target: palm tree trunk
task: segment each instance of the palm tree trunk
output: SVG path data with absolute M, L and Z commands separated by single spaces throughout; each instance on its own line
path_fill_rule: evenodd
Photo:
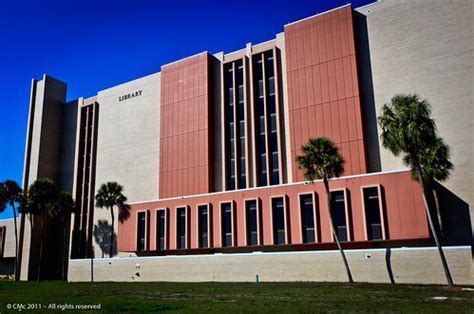
M 30 237 L 31 237 L 33 230 L 33 220 L 34 216 L 31 212 L 29 215 L 30 220 L 29 218 L 30 226 L 30 230 L 31 228 L 30 233 Z
M 67 232 L 66 223 L 66 219 L 64 219 L 63 224 L 63 239 L 64 243 L 63 244 L 63 248 L 64 252 L 63 253 L 62 272 L 62 280 L 64 281 L 66 277 L 65 273 L 66 267 L 66 263 L 68 251 L 67 246 L 68 248 L 67 242 L 68 244 L 67 237 Z
M 114 206 L 110 207 L 111 217 L 111 235 L 110 240 L 111 238 L 110 247 L 110 251 L 109 255 L 110 259 L 113 255 L 113 251 L 114 235 L 114 216 L 113 207 Z
M 432 195 L 434 202 L 433 204 L 435 208 L 436 212 L 437 220 L 437 224 L 439 228 L 439 235 L 440 241 L 442 244 L 446 243 L 446 237 L 444 232 L 442 215 L 441 211 L 441 207 L 438 193 L 436 189 L 437 188 L 433 188 L 433 184 L 428 184 L 428 194 L 429 192 L 431 196 Z
M 41 212 L 42 211 L 41 229 L 41 233 L 40 252 L 38 268 L 38 274 L 37 281 L 39 282 L 41 279 L 41 269 L 43 257 L 43 251 L 44 233 L 44 228 L 45 210 L 46 210 L 43 205 Z
M 17 273 L 18 265 L 18 244 L 19 246 L 18 240 L 17 221 L 16 214 L 16 210 L 13 200 L 10 204 L 12 208 L 13 212 L 14 222 L 15 242 L 15 252 L 14 271 L 14 280 L 17 281 L 19 280 L 19 274 Z
M 343 249 L 339 241 L 339 239 L 336 232 L 335 231 L 332 212 L 333 212 L 332 208 L 331 195 L 330 193 L 328 180 L 329 179 L 325 178 L 323 180 L 326 192 L 328 209 L 330 222 L 331 224 L 331 230 L 339 250 L 343 260 L 348 279 L 350 283 L 353 283 L 353 280 L 351 272 Z
M 446 278 L 449 286 L 453 286 L 454 285 L 445 256 L 439 241 L 436 230 L 434 226 L 429 206 L 427 200 L 426 194 L 425 183 L 423 176 L 419 167 L 417 167 L 416 170 L 420 186 L 422 192 L 425 209 L 428 219 L 429 224 L 439 253 Z

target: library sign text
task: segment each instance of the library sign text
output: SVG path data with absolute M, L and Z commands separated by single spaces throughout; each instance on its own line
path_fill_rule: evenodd
M 125 94 L 121 96 L 119 96 L 119 101 L 123 101 L 140 96 L 142 95 L 142 90 L 139 90 L 132 93 Z

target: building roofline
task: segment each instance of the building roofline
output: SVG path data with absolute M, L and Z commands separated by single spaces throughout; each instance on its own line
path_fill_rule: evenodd
M 277 185 L 272 185 L 252 188 L 239 190 L 222 191 L 199 194 L 189 195 L 167 198 L 150 200 L 131 202 L 128 203 L 128 205 L 132 205 L 150 203 L 156 202 L 176 200 L 180 200 L 197 197 L 218 195 L 230 193 L 251 191 L 256 190 L 260 190 L 278 187 L 283 187 L 300 185 L 304 185 L 308 184 L 308 181 L 303 181 L 301 182 L 295 182 Z M 388 171 L 367 173 L 363 174 L 352 175 L 339 177 L 330 179 L 330 181 L 335 181 L 339 180 L 356 178 L 395 173 L 407 172 L 410 169 L 406 168 L 401 169 Z M 322 182 L 322 180 L 314 180 L 313 183 Z
M 179 62 L 195 57 L 205 53 L 208 54 L 210 53 L 206 50 L 192 55 L 178 60 L 172 61 L 172 62 L 161 65 L 161 68 L 166 67 Z
M 357 7 L 354 9 L 358 10 L 365 9 L 367 7 L 369 7 L 383 2 L 385 0 L 374 0 L 374 2 L 366 4 L 362 6 Z
M 294 24 L 299 23 L 304 21 L 315 17 L 318 16 L 334 11 L 352 5 L 349 3 L 344 5 L 343 5 L 326 11 L 318 13 L 308 17 L 292 22 L 289 23 L 284 25 L 284 27 L 286 27 Z
M 255 47 L 259 47 L 257 46 L 263 45 L 269 43 L 273 41 L 276 41 L 276 35 L 275 33 L 275 38 L 262 42 L 256 44 L 252 44 L 252 48 Z
M 156 72 L 149 74 L 127 81 L 120 83 L 116 85 L 111 86 L 104 89 L 99 90 L 95 95 L 88 97 L 83 97 L 85 101 L 92 98 L 97 97 L 101 94 L 105 93 L 112 89 L 120 87 L 124 85 L 128 84 L 141 80 L 148 78 L 152 76 L 161 75 L 161 71 L 157 71 L 159 72 Z
M 31 79 L 35 81 L 35 82 L 46 81 L 46 79 L 50 79 L 65 85 L 67 86 L 67 83 L 65 81 L 58 79 L 57 78 L 50 75 L 46 73 L 44 73 L 41 77 L 41 79 L 37 79 L 33 78 Z

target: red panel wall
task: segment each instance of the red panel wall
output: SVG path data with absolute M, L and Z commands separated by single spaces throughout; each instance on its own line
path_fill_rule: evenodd
M 130 218 L 124 222 L 119 224 L 118 237 L 118 251 L 136 251 L 136 239 L 137 211 L 148 210 L 150 214 L 149 249 L 156 250 L 156 210 L 162 208 L 168 208 L 170 213 L 169 230 L 169 239 L 170 249 L 176 249 L 176 207 L 188 206 L 190 215 L 189 220 L 190 248 L 198 248 L 198 242 L 197 205 L 211 203 L 212 227 L 210 231 L 213 247 L 221 247 L 220 208 L 220 202 L 234 201 L 236 222 L 236 232 L 237 246 L 246 246 L 246 238 L 244 212 L 245 200 L 258 198 L 261 204 L 263 245 L 272 245 L 271 202 L 271 196 L 286 196 L 288 201 L 289 227 L 290 233 L 288 238 L 291 244 L 302 244 L 302 237 L 301 218 L 299 204 L 299 194 L 315 192 L 320 215 L 315 225 L 321 230 L 321 238 L 319 242 L 332 242 L 325 191 L 322 182 L 316 182 L 312 184 L 298 184 L 210 194 L 204 196 L 180 198 L 132 205 Z M 411 179 L 409 172 L 378 174 L 337 179 L 330 182 L 331 190 L 347 189 L 350 227 L 353 241 L 366 241 L 362 193 L 361 187 L 366 186 L 381 185 L 384 191 L 385 207 L 388 234 L 387 239 L 404 239 L 429 238 L 429 231 L 419 184 Z
M 296 182 L 304 180 L 303 173 L 297 167 L 295 157 L 301 153 L 301 147 L 311 137 L 325 136 L 333 140 L 338 146 L 345 160 L 345 175 L 366 173 L 366 159 L 360 101 L 353 29 L 352 9 L 349 5 L 340 9 L 329 12 L 285 27 L 285 43 L 287 66 L 289 119 L 290 123 L 291 152 L 293 179 Z
M 188 195 L 211 192 L 213 190 L 212 134 L 211 102 L 212 98 L 210 92 L 212 71 L 210 70 L 211 56 L 207 53 L 203 53 L 162 67 L 161 78 L 160 165 L 160 198 Z

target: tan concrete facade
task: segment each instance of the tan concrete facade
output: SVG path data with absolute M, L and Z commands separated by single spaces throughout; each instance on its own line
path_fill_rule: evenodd
M 22 188 L 27 189 L 37 178 L 46 178 L 51 180 L 60 188 L 72 185 L 72 173 L 63 171 L 62 165 L 66 164 L 74 154 L 74 147 L 69 145 L 63 145 L 64 143 L 75 142 L 74 134 L 70 132 L 70 127 L 75 127 L 75 106 L 71 104 L 65 104 L 67 84 L 44 74 L 41 80 L 32 80 L 25 155 L 25 163 Z M 41 217 L 36 218 L 31 231 L 30 216 L 20 216 L 19 221 L 19 258 L 21 262 L 20 279 L 25 280 L 35 275 L 39 258 L 39 237 Z M 46 214 L 45 225 L 45 241 L 52 244 L 44 250 L 45 259 L 50 259 L 44 270 L 45 273 L 54 274 L 59 267 L 62 250 L 62 241 L 53 241 L 52 239 L 60 239 L 62 234 L 60 225 L 52 222 Z
M 113 181 L 118 182 L 124 186 L 124 193 L 128 198 L 129 203 L 147 199 L 154 199 L 159 198 L 159 158 L 160 152 L 159 148 L 160 116 L 160 72 L 104 90 L 99 92 L 97 98 L 99 105 L 99 116 L 97 142 L 96 172 L 95 185 L 97 190 L 102 183 Z M 108 210 L 96 208 L 94 212 L 94 225 L 98 226 L 99 220 L 105 220 L 110 224 L 110 214 Z M 100 246 L 94 240 L 95 252 L 96 256 L 104 256 Z M 136 96 L 126 99 L 127 95 L 139 92 Z M 118 228 L 118 218 L 115 223 L 115 233 Z M 118 217 L 118 213 L 114 216 Z
M 128 257 L 109 259 L 93 259 L 94 281 L 140 282 L 148 281 L 193 282 L 225 281 L 232 282 L 253 282 L 258 274 L 261 281 L 312 281 L 343 282 L 347 280 L 340 254 L 336 251 L 309 251 L 305 252 L 294 252 L 203 255 L 190 256 Z M 391 283 L 391 277 L 394 283 L 431 284 L 445 284 L 446 281 L 436 248 L 428 248 L 353 250 L 346 253 L 355 282 Z M 470 247 L 446 247 L 445 252 L 455 284 L 474 284 L 473 269 Z M 71 260 L 69 270 L 69 281 L 91 281 L 91 260 Z
M 15 251 L 15 238 L 13 224 L 13 219 L 4 219 L 0 221 L 0 277 L 12 275 L 14 271 Z
M 13 218 L 9 219 L 4 219 L 0 220 L 0 227 L 5 226 L 6 228 L 6 232 L 4 248 L 3 255 L 4 258 L 15 257 L 15 241 L 14 226 L 14 222 Z M 20 228 L 20 221 L 21 220 L 17 219 L 17 223 L 18 231 Z
M 445 187 L 460 198 L 459 202 L 470 208 L 471 224 L 474 220 L 474 211 L 472 207 L 474 200 L 474 162 L 473 139 L 474 129 L 473 125 L 474 55 L 474 33 L 473 22 L 474 2 L 459 0 L 445 1 L 436 1 L 385 0 L 355 10 L 366 16 L 376 116 L 380 114 L 381 106 L 398 93 L 416 93 L 431 103 L 433 116 L 437 124 L 439 132 L 451 149 L 451 159 L 454 165 L 454 169 L 449 180 L 442 183 Z M 403 168 L 401 159 L 395 157 L 379 143 L 380 151 L 381 167 L 383 171 Z

